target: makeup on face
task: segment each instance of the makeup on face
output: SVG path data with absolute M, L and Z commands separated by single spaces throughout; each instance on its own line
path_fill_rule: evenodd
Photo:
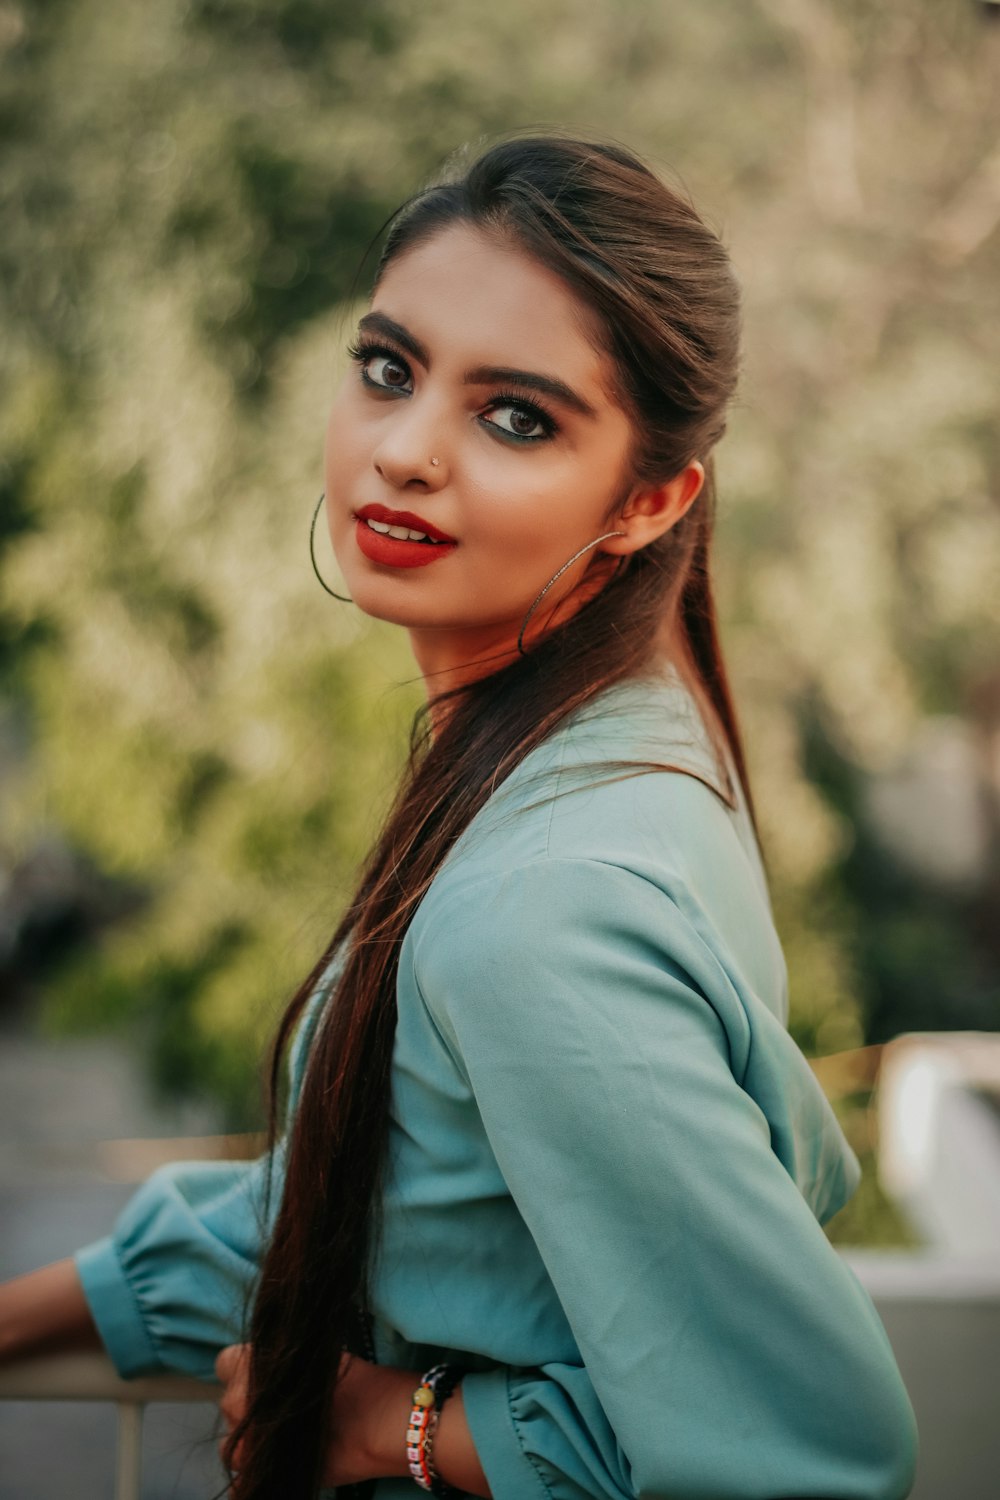
M 501 436 L 526 445 L 550 439 L 558 433 L 560 425 L 554 412 L 529 393 L 543 393 L 580 414 L 592 414 L 592 408 L 563 383 L 553 377 L 505 366 L 480 365 L 466 372 L 463 383 L 466 387 L 481 386 L 494 388 L 491 398 L 484 406 L 480 417 Z M 408 363 L 396 348 L 373 337 L 371 330 L 375 328 L 407 350 L 420 350 L 412 358 L 430 370 L 430 358 L 421 343 L 400 324 L 380 313 L 369 313 L 361 320 L 358 338 L 349 346 L 348 353 L 358 366 L 363 384 L 374 392 L 407 394 L 412 378 Z M 510 408 L 512 418 L 510 425 L 488 419 L 486 414 Z
M 525 392 L 536 392 L 553 398 L 578 415 L 593 419 L 598 415 L 593 405 L 563 380 L 551 375 L 504 365 L 481 364 L 465 372 L 464 381 L 465 385 L 510 385 L 519 387 Z M 403 325 L 380 311 L 373 310 L 360 318 L 358 339 L 349 352 L 356 358 L 381 355 L 398 358 L 398 349 L 403 350 L 428 370 L 431 365 L 430 355 L 424 344 Z M 379 342 L 379 338 L 391 340 L 397 347 L 393 348 Z
M 456 540 L 411 511 L 395 511 L 383 505 L 371 504 L 363 507 L 356 513 L 356 539 L 360 550 L 370 561 L 387 566 L 406 568 L 421 567 L 441 559 L 456 548 Z
M 363 612 L 407 627 L 420 664 L 494 656 L 508 638 L 513 651 L 526 609 L 569 559 L 580 558 L 545 599 L 547 609 L 581 582 L 585 571 L 603 577 L 598 550 L 581 550 L 610 531 L 608 508 L 621 486 L 633 438 L 628 415 L 614 399 L 608 357 L 575 293 L 554 273 L 525 253 L 467 226 L 451 226 L 391 262 L 357 325 L 349 369 L 334 401 L 327 433 L 326 496 L 331 540 L 349 592 Z

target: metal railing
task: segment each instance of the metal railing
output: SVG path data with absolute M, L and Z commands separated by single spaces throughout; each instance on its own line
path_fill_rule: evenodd
M 110 1402 L 116 1404 L 118 1419 L 114 1500 L 139 1500 L 140 1493 L 143 1410 L 152 1403 L 216 1402 L 221 1388 L 216 1384 L 178 1376 L 148 1376 L 126 1381 L 120 1378 L 106 1355 L 95 1353 L 76 1353 L 35 1358 L 0 1367 L 0 1400 Z

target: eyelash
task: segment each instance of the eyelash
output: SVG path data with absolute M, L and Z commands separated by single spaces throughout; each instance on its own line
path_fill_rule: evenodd
M 548 440 L 560 430 L 553 415 L 540 405 L 511 390 L 498 390 L 491 398 L 487 406 L 488 410 L 509 406 L 529 416 L 543 427 L 542 433 L 533 435 L 521 435 L 491 422 L 489 426 L 504 438 L 515 443 L 526 445 Z M 408 361 L 389 345 L 359 339 L 348 346 L 347 352 L 351 358 L 361 366 L 374 357 L 381 356 L 398 363 L 411 375 Z M 396 389 L 373 381 L 362 367 L 361 379 L 370 388 L 377 391 L 384 391 Z

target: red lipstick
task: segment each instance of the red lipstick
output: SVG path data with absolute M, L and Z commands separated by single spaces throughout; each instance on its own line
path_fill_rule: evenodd
M 413 513 L 406 511 L 396 511 L 380 504 L 368 504 L 356 512 L 356 541 L 363 554 L 376 564 L 407 568 L 423 566 L 440 559 L 451 552 L 457 544 L 456 540 Z M 368 525 L 369 520 L 382 527 L 405 528 L 409 530 L 423 532 L 429 540 L 414 540 L 390 536 L 387 531 L 374 529 Z
M 398 526 L 421 531 L 436 541 L 455 543 L 455 539 L 410 511 L 395 511 L 377 503 L 364 506 L 355 513 L 357 517 L 363 520 L 372 520 Z

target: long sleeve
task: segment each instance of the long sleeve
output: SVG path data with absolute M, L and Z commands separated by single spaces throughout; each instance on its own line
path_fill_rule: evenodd
M 472 1434 L 496 1500 L 582 1500 L 586 1497 L 755 1500 L 810 1496 L 838 1500 L 902 1500 L 912 1485 L 917 1442 L 913 1413 L 884 1329 L 867 1294 L 829 1242 L 772 1137 L 767 1115 L 746 1086 L 755 1069 L 755 1033 L 744 1004 L 696 921 L 659 887 L 629 870 L 589 859 L 548 858 L 453 890 L 421 936 L 414 965 L 425 1006 L 474 1094 L 493 1153 L 555 1289 L 579 1349 L 580 1363 L 498 1368 L 466 1376 L 465 1401 Z M 761 1027 L 761 1047 L 774 1044 Z
M 128 1378 L 153 1371 L 174 1370 L 211 1380 L 219 1349 L 243 1338 L 248 1301 L 281 1195 L 285 1146 L 281 1140 L 273 1151 L 253 1161 L 172 1162 L 153 1173 L 127 1203 L 108 1236 L 76 1252 L 75 1260 L 82 1287 L 105 1348 L 121 1376 Z M 319 981 L 296 1032 L 289 1059 L 290 1089 L 285 1125 L 289 1123 L 301 1085 L 311 1036 L 340 959 L 336 954 Z
M 83 1289 L 105 1348 L 120 1375 L 127 1378 L 155 1371 L 174 1370 L 211 1380 L 219 1348 L 241 1339 L 245 1306 L 266 1238 L 264 1203 L 268 1156 L 253 1161 L 172 1163 L 155 1171 L 129 1201 L 109 1236 L 78 1251 L 75 1258 Z M 280 1196 L 280 1171 L 275 1163 L 276 1179 L 272 1196 Z

